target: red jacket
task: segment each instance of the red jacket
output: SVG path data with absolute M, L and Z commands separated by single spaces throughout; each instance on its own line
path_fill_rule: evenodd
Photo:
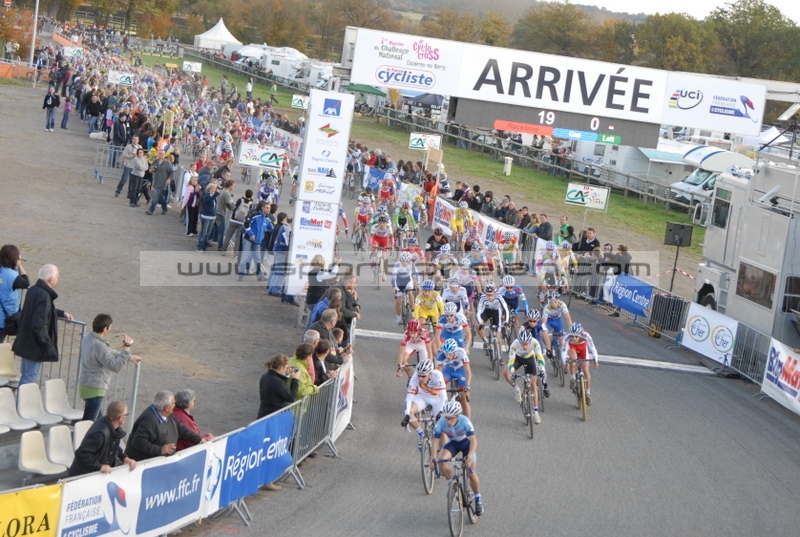
M 181 423 L 193 432 L 202 437 L 202 435 L 198 426 L 195 421 L 194 417 L 183 409 L 175 407 L 172 413 L 176 420 Z M 196 444 L 180 438 L 177 442 L 176 452 L 190 447 Z

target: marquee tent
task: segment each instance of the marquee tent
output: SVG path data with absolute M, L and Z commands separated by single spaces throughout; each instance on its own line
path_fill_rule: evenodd
M 198 48 L 216 50 L 221 50 L 224 45 L 229 44 L 236 44 L 240 45 L 243 44 L 233 36 L 226 27 L 221 17 L 216 25 L 204 33 L 195 36 L 194 41 L 194 46 Z

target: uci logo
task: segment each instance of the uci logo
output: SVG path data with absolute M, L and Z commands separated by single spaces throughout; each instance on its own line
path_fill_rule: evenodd
M 669 108 L 677 108 L 683 110 L 689 110 L 699 105 L 703 100 L 703 93 L 699 90 L 685 90 L 679 89 L 674 92 L 671 97 L 669 103 Z

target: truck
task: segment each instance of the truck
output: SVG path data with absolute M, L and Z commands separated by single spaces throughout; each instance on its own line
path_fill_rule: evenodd
M 670 198 L 689 205 L 695 205 L 709 199 L 720 174 L 727 171 L 740 175 L 746 175 L 752 172 L 754 161 L 745 155 L 716 147 L 701 145 L 688 150 L 683 157 L 683 162 L 696 168 L 686 179 L 670 184 Z
M 798 162 L 785 153 L 768 153 L 761 151 L 757 156 L 753 175 L 748 176 L 727 171 L 720 174 L 714 188 L 703 248 L 704 261 L 699 265 L 695 286 L 695 300 L 702 305 L 714 309 L 788 345 L 800 348 L 800 201 Z M 696 219 L 701 217 L 696 210 Z

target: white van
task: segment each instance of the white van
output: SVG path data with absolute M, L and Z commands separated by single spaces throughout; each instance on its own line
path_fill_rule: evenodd
M 713 192 L 717 179 L 722 172 L 734 169 L 752 170 L 756 163 L 747 156 L 711 146 L 699 146 L 688 151 L 683 157 L 683 162 L 697 167 L 690 175 L 681 181 L 670 184 L 670 197 L 675 200 L 687 204 L 694 205 L 708 200 Z

